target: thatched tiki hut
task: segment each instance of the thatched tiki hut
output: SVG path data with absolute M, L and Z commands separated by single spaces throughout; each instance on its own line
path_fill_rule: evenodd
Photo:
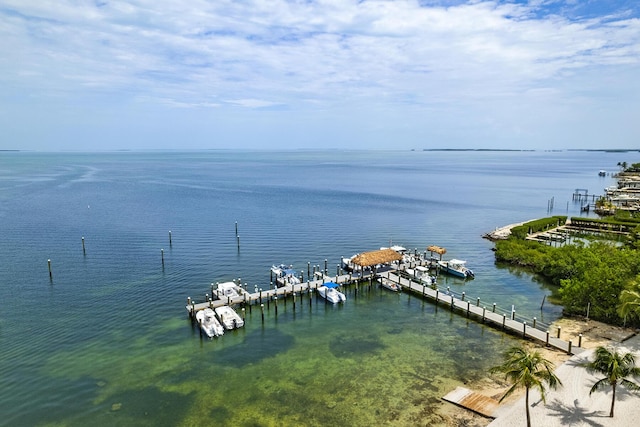
M 442 260 L 442 255 L 446 253 L 446 249 L 438 246 L 432 245 L 426 248 L 430 252 L 430 256 L 433 257 L 433 253 L 438 253 L 440 256 L 440 260 Z
M 394 250 L 390 249 L 381 249 L 374 251 L 361 253 L 355 256 L 352 260 L 353 264 L 360 266 L 361 274 L 365 267 L 373 267 L 374 273 L 375 275 L 375 266 L 401 260 L 402 259 L 402 255 Z

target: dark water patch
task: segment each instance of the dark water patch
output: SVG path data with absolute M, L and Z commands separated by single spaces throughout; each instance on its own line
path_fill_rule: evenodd
M 230 411 L 226 407 L 220 406 L 213 406 L 209 412 L 208 421 L 209 425 L 225 425 L 226 422 L 228 422 L 230 415 Z
M 339 335 L 341 336 L 334 337 L 329 344 L 330 350 L 335 357 L 342 358 L 347 358 L 362 355 L 374 354 L 385 348 L 385 346 L 377 336 L 371 335 L 363 337 L 353 337 L 349 335 Z
M 215 361 L 221 364 L 241 368 L 247 365 L 258 363 L 267 358 L 274 357 L 279 354 L 287 351 L 293 347 L 295 343 L 295 338 L 276 329 L 269 329 L 264 331 L 260 330 L 253 331 L 246 336 L 242 343 L 223 349 L 215 353 Z
M 434 385 L 434 378 L 423 375 L 416 374 L 415 377 L 416 381 L 412 387 L 412 389 L 419 391 L 426 390 L 436 393 L 439 389 L 437 385 Z
M 174 426 L 180 423 L 195 400 L 195 393 L 185 395 L 172 392 L 164 392 L 155 387 L 148 387 L 141 390 L 130 390 L 109 397 L 109 412 L 103 412 L 95 418 L 97 425 L 126 425 L 149 426 Z

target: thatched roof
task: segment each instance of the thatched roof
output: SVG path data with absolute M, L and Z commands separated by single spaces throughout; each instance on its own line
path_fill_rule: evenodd
M 382 264 L 402 259 L 402 255 L 399 253 L 391 249 L 382 249 L 377 251 L 365 252 L 357 255 L 351 260 L 355 264 L 363 267 L 374 266 L 372 265 Z
M 433 253 L 434 252 L 439 254 L 442 255 L 446 253 L 446 249 L 438 246 L 432 245 L 428 247 L 427 248 L 428 251 Z

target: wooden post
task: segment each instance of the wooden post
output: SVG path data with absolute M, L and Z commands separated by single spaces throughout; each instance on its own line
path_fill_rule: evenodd
M 480 303 L 480 299 L 478 296 L 476 305 L 479 307 Z
M 51 280 L 52 278 L 52 274 L 51 261 L 52 260 L 48 259 L 48 266 L 49 276 Z
M 82 238 L 82 243 L 83 255 L 86 255 L 85 244 L 85 239 L 83 235 Z
M 241 309 L 242 317 L 243 321 L 245 320 L 246 312 L 245 313 L 245 309 L 243 306 Z
M 523 338 L 526 338 L 526 321 L 524 321 L 523 324 Z
M 465 301 L 465 293 L 463 290 L 461 300 L 464 301 Z
M 549 346 L 549 336 L 550 334 L 548 330 L 546 332 L 546 346 Z
M 470 303 L 471 302 L 467 301 L 467 317 L 469 317 L 470 311 Z
M 561 334 L 561 328 L 559 325 L 557 328 L 557 338 L 560 338 Z
M 261 313 L 262 323 L 264 323 L 264 304 L 260 304 L 261 308 Z
M 436 289 L 435 300 L 436 304 L 438 301 L 439 291 L 440 290 Z
M 493 305 L 492 312 L 494 312 L 495 314 L 496 308 L 496 303 L 493 303 Z
M 578 339 L 578 347 L 581 347 L 582 341 L 582 339 L 583 335 L 581 334 L 579 334 Z
M 486 322 L 485 321 L 486 306 L 484 306 L 483 309 L 482 319 L 482 323 Z
M 568 343 L 568 347 L 567 354 L 572 354 L 572 343 L 571 339 Z
M 511 320 L 515 320 L 515 309 L 512 308 L 511 319 Z
M 278 312 L 278 303 L 277 305 L 278 300 L 277 295 L 275 298 L 274 296 L 275 306 L 275 314 L 277 318 Z
M 533 319 L 533 328 L 537 328 L 536 327 L 537 318 L 535 316 Z
M 503 318 L 502 325 L 503 330 L 505 329 L 506 321 L 506 316 L 507 315 L 503 314 Z
M 164 268 L 164 251 L 165 250 L 161 249 L 161 253 L 162 265 Z
M 170 230 L 169 232 L 169 238 L 170 248 L 172 245 L 172 234 Z

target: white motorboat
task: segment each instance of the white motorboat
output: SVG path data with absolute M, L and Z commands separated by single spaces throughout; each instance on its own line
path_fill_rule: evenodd
M 452 259 L 448 261 L 439 261 L 438 265 L 441 270 L 449 274 L 462 278 L 473 278 L 474 274 L 472 270 L 466 267 L 466 261 L 456 259 Z
M 359 254 L 357 254 L 347 258 L 348 257 L 343 257 L 341 261 L 342 263 L 342 269 L 346 271 L 351 272 L 355 270 L 356 268 L 355 264 L 353 263 L 353 259 Z
M 415 269 L 405 269 L 406 273 L 410 275 L 414 279 L 418 281 L 424 285 L 431 286 L 435 283 L 436 279 L 429 274 L 429 269 L 423 266 L 416 266 Z
M 272 265 L 271 270 L 274 274 L 276 279 L 281 279 L 287 284 L 295 285 L 301 283 L 299 278 L 296 275 L 296 271 L 294 270 L 292 264 L 288 266 L 284 264 L 278 265 Z
M 241 287 L 234 282 L 225 282 L 223 283 L 218 283 L 216 293 L 218 299 L 231 298 L 238 297 L 243 291 Z
M 196 312 L 196 319 L 202 331 L 206 333 L 208 337 L 213 337 L 220 336 L 224 334 L 224 329 L 216 317 L 214 311 L 209 308 L 204 308 L 206 309 Z
M 324 298 L 328 301 L 335 304 L 337 303 L 346 301 L 346 296 L 341 292 L 336 289 L 340 286 L 333 282 L 327 282 L 317 288 L 317 291 L 320 296 Z
M 216 307 L 215 312 L 225 329 L 230 330 L 242 327 L 244 326 L 244 321 L 241 316 L 238 315 L 234 309 L 228 306 Z
M 401 286 L 397 283 L 394 282 L 388 278 L 383 277 L 379 277 L 378 280 L 384 288 L 396 292 L 400 292 L 401 290 Z

